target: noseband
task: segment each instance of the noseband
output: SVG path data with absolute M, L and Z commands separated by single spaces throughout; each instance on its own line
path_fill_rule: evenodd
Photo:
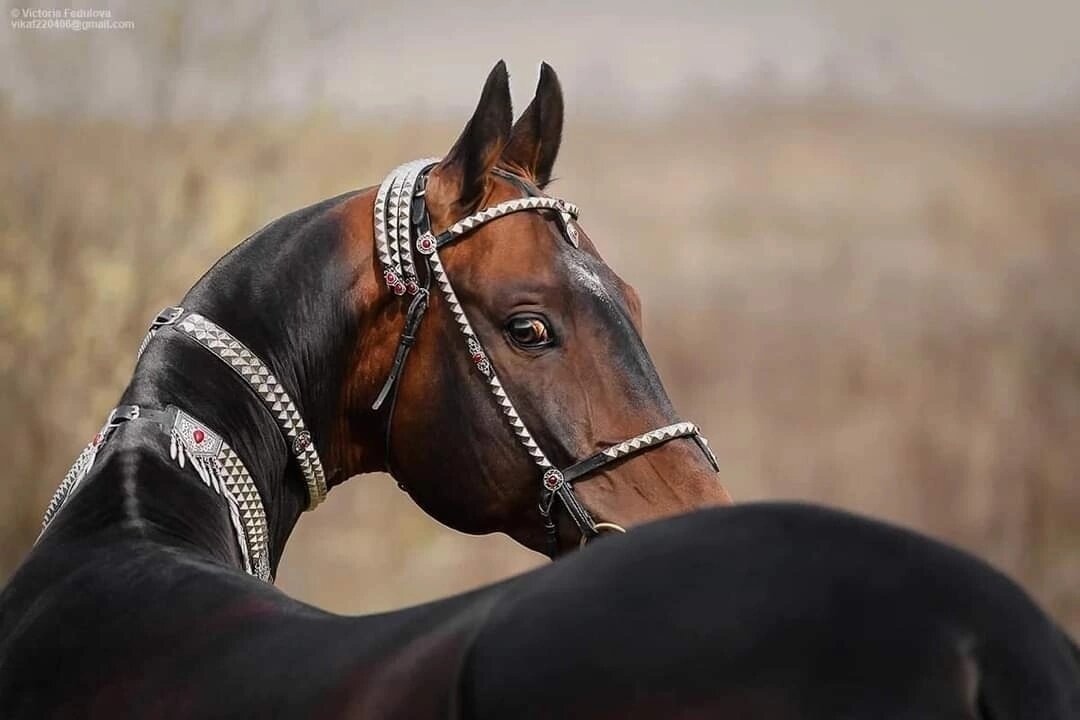
M 605 530 L 623 530 L 612 523 L 597 523 L 577 497 L 572 483 L 613 463 L 644 452 L 675 439 L 692 438 L 718 473 L 718 463 L 695 424 L 680 422 L 656 428 L 609 447 L 563 469 L 556 468 L 541 449 L 514 406 L 456 294 L 439 255 L 439 250 L 487 224 L 512 213 L 528 211 L 554 211 L 564 238 L 572 247 L 578 248 L 577 206 L 560 199 L 537 195 L 523 179 L 501 170 L 494 171 L 522 190 L 526 196 L 495 204 L 460 220 L 438 235 L 433 233 L 425 196 L 427 175 L 440 159 L 430 158 L 402 164 L 387 176 L 376 194 L 374 212 L 375 243 L 386 286 L 395 296 L 412 296 L 405 323 L 388 377 L 372 408 L 378 411 L 389 398 L 390 406 L 386 422 L 386 464 L 390 465 L 390 437 L 399 379 L 430 299 L 429 286 L 433 277 L 449 307 L 476 370 L 485 381 L 514 434 L 541 472 L 540 509 L 552 556 L 557 549 L 557 531 L 552 515 L 556 497 L 574 522 L 585 542 Z M 414 251 L 427 260 L 424 285 L 419 279 Z

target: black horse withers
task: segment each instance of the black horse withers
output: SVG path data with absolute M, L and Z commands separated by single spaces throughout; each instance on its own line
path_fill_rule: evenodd
M 352 618 L 332 615 L 290 599 L 271 585 L 184 554 L 136 544 L 92 543 L 72 553 L 46 551 L 27 562 L 0 596 L 0 714 L 5 720 L 191 718 L 482 720 L 562 718 L 576 720 L 752 717 L 761 720 L 829 720 L 840 717 L 881 719 L 1074 720 L 1080 712 L 1080 655 L 1073 644 L 1014 583 L 972 557 L 904 530 L 836 512 L 800 505 L 752 504 L 701 511 L 644 526 L 531 573 L 474 592 L 395 612 Z

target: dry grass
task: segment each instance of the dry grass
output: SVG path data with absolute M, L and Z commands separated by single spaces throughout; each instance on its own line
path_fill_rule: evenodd
M 647 340 L 681 412 L 704 427 L 722 459 L 725 483 L 740 498 L 805 497 L 887 517 L 963 544 L 1014 574 L 1077 634 L 1080 630 L 1080 283 L 1080 124 L 1073 121 L 1022 127 L 974 124 L 956 118 L 886 113 L 831 101 L 795 105 L 688 108 L 676 119 L 613 127 L 571 119 L 556 192 L 582 205 L 584 223 L 614 266 L 641 290 L 645 303 Z M 47 497 L 124 386 L 146 321 L 159 307 L 173 302 L 215 258 L 255 228 L 283 212 L 352 187 L 375 183 L 396 162 L 447 148 L 456 127 L 345 128 L 326 118 L 290 127 L 187 127 L 150 131 L 108 124 L 66 126 L 9 116 L 0 118 L 5 161 L 0 168 L 0 426 L 8 469 L 0 487 L 0 579 L 7 575 L 32 541 Z M 288 552 L 279 584 L 302 598 L 342 612 L 382 609 L 459 590 L 531 566 L 538 561 L 503 538 L 463 538 L 434 525 L 382 478 L 364 478 L 339 489 L 327 507 L 303 522 Z

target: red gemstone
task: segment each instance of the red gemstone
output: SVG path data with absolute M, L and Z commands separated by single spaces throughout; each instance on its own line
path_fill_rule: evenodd
M 196 444 L 199 444 L 203 442 L 205 438 L 205 434 L 203 430 L 199 429 L 194 429 L 192 436 Z

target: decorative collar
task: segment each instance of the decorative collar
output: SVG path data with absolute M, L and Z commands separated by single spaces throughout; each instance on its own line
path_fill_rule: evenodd
M 254 390 L 279 427 L 305 479 L 309 500 L 307 510 L 313 510 L 327 497 L 327 489 L 324 469 L 311 435 L 297 407 L 280 382 L 254 353 L 227 331 L 197 312 L 187 312 L 181 307 L 168 307 L 158 314 L 140 348 L 140 356 L 156 333 L 169 326 L 190 337 L 221 360 L 241 377 Z
M 264 505 L 255 482 L 238 455 L 220 434 L 193 416 L 174 406 L 159 410 L 133 405 L 122 405 L 112 411 L 103 427 L 80 454 L 54 494 L 44 515 L 42 535 L 92 468 L 101 447 L 118 427 L 132 421 L 151 421 L 170 436 L 170 457 L 182 468 L 190 465 L 208 487 L 225 500 L 246 573 L 271 582 L 269 534 Z M 139 349 L 139 358 L 158 332 L 170 327 L 192 339 L 232 368 L 257 394 L 278 425 L 305 479 L 309 499 L 307 510 L 314 510 L 327 496 L 324 470 L 310 433 L 292 399 L 263 362 L 242 343 L 228 332 L 198 313 L 185 311 L 182 307 L 169 307 L 157 315 Z
M 105 424 L 81 453 L 54 494 L 45 513 L 42 524 L 42 535 L 68 500 L 75 492 L 92 467 L 99 451 L 116 429 L 127 423 L 138 421 L 152 422 L 170 437 L 169 450 L 170 456 L 182 470 L 189 464 L 207 486 L 225 500 L 245 571 L 263 581 L 272 582 L 269 547 L 269 535 L 264 506 L 253 479 L 237 454 L 221 435 L 193 416 L 171 405 L 162 410 L 156 410 L 137 405 L 120 405 L 111 412 Z
M 328 496 L 324 469 L 311 435 L 294 403 L 282 385 L 256 355 L 228 332 L 200 314 L 192 312 L 175 320 L 176 329 L 186 334 L 223 361 L 248 383 L 269 410 L 286 439 L 306 482 L 309 500 L 307 511 L 313 510 Z

